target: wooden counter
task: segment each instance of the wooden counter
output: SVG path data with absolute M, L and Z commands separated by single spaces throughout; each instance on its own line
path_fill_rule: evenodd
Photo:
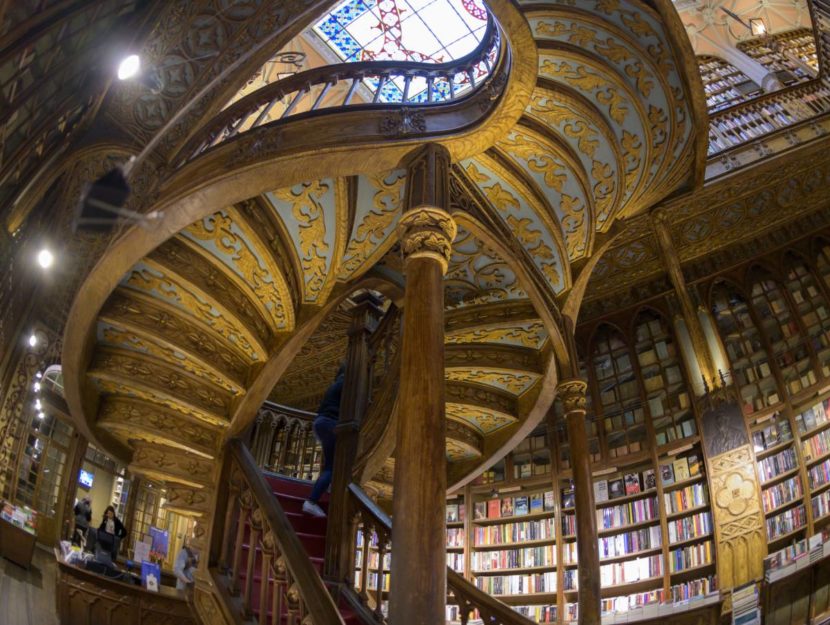
M 0 517 L 0 555 L 13 562 L 26 568 L 30 567 L 35 546 L 36 540 L 36 535 L 30 533 Z
M 61 625 L 197 625 L 197 621 L 193 615 L 184 593 L 171 587 L 161 586 L 158 592 L 147 591 L 143 587 L 110 579 L 69 564 L 56 552 L 58 567 L 56 582 L 56 596 L 57 610 Z

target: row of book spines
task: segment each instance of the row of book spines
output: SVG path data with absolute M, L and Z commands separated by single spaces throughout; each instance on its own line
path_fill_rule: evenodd
M 489 576 L 475 577 L 475 583 L 476 587 L 492 595 L 513 595 L 530 594 L 546 592 L 557 592 L 557 572 L 552 572 L 519 575 Z
M 829 421 L 830 421 L 830 397 L 829 397 L 820 402 L 803 411 L 795 417 L 796 426 L 800 434 L 803 434 Z
M 655 497 L 651 497 L 642 499 L 615 506 L 602 508 L 596 511 L 597 521 L 598 525 L 603 529 L 610 529 L 643 522 L 655 519 L 657 512 L 657 501 Z
M 669 562 L 670 572 L 673 573 L 687 569 L 709 564 L 713 562 L 713 546 L 712 541 L 706 541 L 698 544 L 686 546 L 682 548 L 671 550 L 669 557 Z
M 707 595 L 717 590 L 717 578 L 713 574 L 712 576 L 701 578 L 678 584 L 672 585 L 669 594 L 672 602 L 686 601 L 696 597 Z
M 456 541 L 460 538 L 463 546 L 463 538 L 465 534 L 464 528 L 447 528 L 447 535 L 448 543 Z
M 600 559 L 618 557 L 637 552 L 658 547 L 662 545 L 662 534 L 659 526 L 652 526 L 652 527 L 613 536 L 599 538 L 599 549 Z
M 555 538 L 553 519 L 545 519 L 537 521 L 518 522 L 474 528 L 475 545 L 483 545 L 519 542 L 525 540 L 542 540 Z
M 830 451 L 830 430 L 823 430 L 823 431 L 807 439 L 803 444 L 805 456 L 809 458 L 815 458 L 824 455 Z
M 758 465 L 762 483 L 771 479 L 780 474 L 797 468 L 798 464 L 795 449 L 789 448 L 774 455 L 759 461 Z
M 708 486 L 704 483 L 697 483 L 663 494 L 666 512 L 670 514 L 701 506 L 708 504 Z
M 767 532 L 769 538 L 771 539 L 788 534 L 805 526 L 807 522 L 806 515 L 806 509 L 802 504 L 792 509 L 787 510 L 766 520 Z
M 824 485 L 830 482 L 830 458 L 809 469 L 808 473 L 808 477 L 811 489 L 814 489 Z
M 485 571 L 514 568 L 529 568 L 556 565 L 556 551 L 553 545 L 533 548 L 502 550 L 473 553 L 471 567 L 477 571 Z
M 785 419 L 778 422 L 753 432 L 752 435 L 754 448 L 756 452 L 765 450 L 776 446 L 782 443 L 792 440 L 792 435 L 789 424 Z
M 466 508 L 464 503 L 452 503 L 446 505 L 446 523 L 462 522 L 466 519 Z
M 668 486 L 677 482 L 682 482 L 701 475 L 701 460 L 697 454 L 691 454 L 687 457 L 676 458 L 670 463 L 664 463 L 660 465 L 660 471 L 661 481 L 664 486 Z
M 447 565 L 455 571 L 460 573 L 464 573 L 464 554 L 458 553 L 448 553 L 446 559 Z
M 706 511 L 684 517 L 673 521 L 669 521 L 667 525 L 669 544 L 692 539 L 697 537 L 712 534 L 713 528 L 710 512 Z
M 540 513 L 554 510 L 554 495 L 553 490 L 528 496 L 508 497 L 477 502 L 474 505 L 474 520 L 494 519 Z
M 830 491 L 826 491 L 812 498 L 813 519 L 818 519 L 830 513 Z
M 602 614 L 610 614 L 618 612 L 627 612 L 635 608 L 656 603 L 662 603 L 664 598 L 664 594 L 662 589 L 655 590 L 641 593 L 636 593 L 628 595 L 602 599 L 601 604 L 601 610 Z
M 803 496 L 803 491 L 800 478 L 796 476 L 762 490 L 762 501 L 766 512 L 791 502 Z
M 630 583 L 663 575 L 663 559 L 661 554 L 648 557 L 637 558 L 621 562 L 601 565 L 600 570 L 601 586 L 606 587 L 619 584 Z
M 537 606 L 513 606 L 513 610 L 522 615 L 538 623 L 557 623 L 557 618 L 558 610 L 556 605 L 547 605 L 545 606 L 539 605 Z

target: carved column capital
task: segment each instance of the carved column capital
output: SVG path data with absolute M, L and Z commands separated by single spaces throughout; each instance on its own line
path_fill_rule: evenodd
M 650 214 L 652 221 L 655 225 L 664 226 L 669 218 L 669 211 L 664 207 L 660 206 L 653 209 Z
M 452 217 L 444 210 L 433 207 L 420 207 L 404 213 L 399 222 L 399 234 L 405 263 L 413 258 L 424 257 L 434 258 L 441 264 L 442 270 L 446 274 L 452 251 L 452 243 L 457 231 L 457 227 Z
M 560 381 L 557 389 L 557 393 L 562 402 L 564 410 L 566 416 L 572 413 L 577 412 L 585 413 L 587 405 L 587 381 L 580 378 L 571 378 Z

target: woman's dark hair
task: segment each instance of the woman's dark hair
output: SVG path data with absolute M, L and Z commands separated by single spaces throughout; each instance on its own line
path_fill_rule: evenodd
M 114 506 L 110 505 L 105 509 L 104 513 L 104 517 L 106 517 L 106 513 L 111 510 L 113 514 L 113 518 L 117 517 L 116 512 Z

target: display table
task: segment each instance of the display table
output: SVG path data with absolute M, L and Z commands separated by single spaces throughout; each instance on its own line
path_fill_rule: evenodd
M 26 568 L 30 568 L 36 541 L 36 535 L 21 528 L 0 517 L 0 555 L 17 564 Z
M 173 623 L 180 625 L 197 625 L 184 593 L 171 587 L 161 586 L 158 592 L 148 591 L 142 587 L 107 578 L 65 562 L 59 551 L 55 550 L 58 567 L 56 582 L 56 597 L 57 609 L 61 625 L 169 625 Z

